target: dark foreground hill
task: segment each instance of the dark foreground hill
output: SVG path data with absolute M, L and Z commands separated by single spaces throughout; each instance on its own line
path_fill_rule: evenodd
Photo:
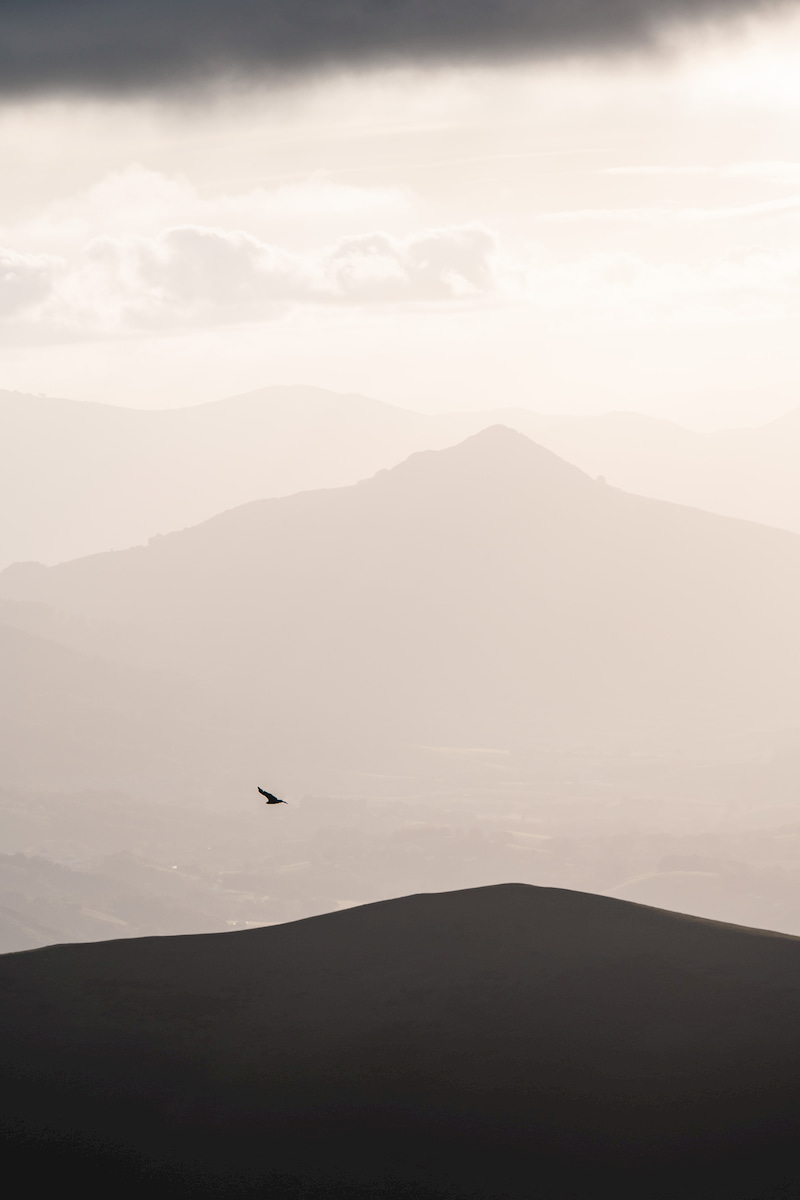
M 582 1196 L 737 1198 L 794 1195 L 800 1112 L 800 939 L 680 916 L 598 896 L 514 884 L 460 892 L 414 896 L 248 933 L 134 940 L 44 949 L 0 958 L 5 1165 L 24 1169 L 29 1191 L 68 1183 L 82 1194 L 302 1197 L 448 1196 L 577 1198 Z

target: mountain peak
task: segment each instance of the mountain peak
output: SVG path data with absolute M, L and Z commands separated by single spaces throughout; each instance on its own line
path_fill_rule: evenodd
M 583 488 L 594 483 L 591 477 L 523 433 L 499 422 L 473 434 L 455 445 L 444 449 L 417 452 L 394 468 L 380 473 L 376 478 L 393 479 L 405 486 L 412 474 L 435 476 L 441 487 L 460 485 L 485 491 L 487 486 L 503 491 L 521 484 L 534 489 L 553 489 L 555 493 L 566 489 Z

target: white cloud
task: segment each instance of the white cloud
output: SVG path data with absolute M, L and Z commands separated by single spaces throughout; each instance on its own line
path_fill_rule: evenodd
M 726 169 L 725 174 L 730 177 L 737 178 L 748 178 L 765 179 L 771 182 L 796 187 L 800 184 L 800 163 L 791 161 L 755 161 L 735 164 Z
M 501 268 L 495 235 L 478 224 L 430 229 L 403 239 L 382 231 L 348 237 L 316 253 L 298 253 L 268 243 L 244 231 L 192 225 L 170 228 L 155 237 L 105 235 L 92 239 L 71 265 L 49 256 L 26 256 L 0 250 L 0 262 L 8 264 L 0 283 L 0 315 L 11 317 L 21 312 L 26 340 L 38 329 L 43 340 L 57 336 L 88 337 L 142 331 L 168 331 L 200 325 L 225 325 L 277 317 L 293 305 L 413 305 L 421 303 L 455 303 L 488 297 L 501 286 Z M 5 333 L 13 338 L 13 324 Z
M 182 174 L 169 175 L 133 163 L 122 170 L 110 174 L 80 193 L 55 200 L 23 223 L 0 230 L 0 239 L 17 245 L 45 247 L 67 253 L 104 234 L 154 236 L 166 228 L 183 225 L 203 225 L 235 228 L 263 236 L 274 226 L 311 224 L 317 227 L 405 213 L 412 206 L 408 193 L 398 188 L 366 187 L 343 184 L 318 176 L 270 188 L 258 187 L 244 191 L 204 193 Z
M 0 319 L 21 314 L 47 299 L 53 290 L 58 274 L 64 265 L 60 259 L 46 255 L 22 254 L 0 247 Z
M 753 160 L 719 165 L 687 164 L 649 164 L 608 167 L 601 169 L 599 174 L 608 176 L 657 177 L 712 177 L 716 179 L 764 179 L 774 183 L 785 184 L 795 187 L 800 183 L 800 163 L 794 161 L 774 160 Z
M 647 177 L 654 176 L 658 177 L 663 176 L 698 176 L 718 174 L 719 168 L 703 165 L 642 164 L 602 168 L 599 173 L 604 175 L 621 176 L 642 176 Z
M 526 281 L 526 299 L 539 311 L 570 320 L 580 319 L 596 324 L 684 324 L 731 323 L 777 319 L 800 312 L 800 243 L 776 253 L 759 246 L 739 246 L 698 265 L 678 262 L 653 263 L 630 253 L 600 253 L 568 264 L 540 263 L 531 268 Z
M 512 256 L 502 251 L 497 234 L 480 223 L 443 225 L 401 237 L 384 230 L 350 234 L 319 248 L 299 250 L 242 229 L 194 222 L 175 224 L 153 234 L 102 232 L 65 257 L 0 248 L 0 327 L 5 344 L 157 335 L 197 329 L 211 330 L 276 320 L 300 308 L 398 310 L 501 306 L 526 308 L 541 322 L 618 325 L 761 321 L 800 312 L 800 243 L 771 249 L 746 243 L 700 261 L 656 261 L 625 251 L 592 252 L 565 260 L 539 248 Z M 775 210 L 776 203 L 800 208 L 798 198 L 733 209 L 624 210 L 626 220 L 678 219 L 696 221 Z M 160 176 L 136 175 L 124 184 L 142 188 L 131 209 L 142 214 L 145 195 L 153 200 L 153 212 L 162 210 L 184 186 Z M 594 213 L 551 214 L 559 219 L 619 216 L 623 210 L 600 210 Z M 105 195 L 98 208 L 118 202 Z M 331 204 L 345 198 L 337 191 Z
M 325 272 L 336 293 L 351 300 L 372 301 L 403 301 L 412 297 L 418 300 L 454 300 L 485 295 L 494 291 L 499 281 L 497 239 L 488 229 L 478 224 L 435 229 L 406 239 L 398 239 L 384 233 L 346 238 L 335 247 L 325 262 Z
M 608 224 L 658 226 L 744 220 L 794 214 L 800 211 L 800 194 L 773 200 L 761 201 L 745 205 L 730 206 L 684 207 L 646 206 L 634 208 L 593 208 L 559 211 L 537 214 L 534 219 L 540 223 L 563 224 L 593 223 Z

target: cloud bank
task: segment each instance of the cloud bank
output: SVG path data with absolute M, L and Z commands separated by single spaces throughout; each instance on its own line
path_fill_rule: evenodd
M 196 329 L 209 331 L 284 318 L 299 307 L 333 310 L 358 307 L 364 311 L 446 311 L 465 307 L 523 307 L 535 323 L 642 326 L 650 323 L 699 325 L 783 319 L 800 311 L 800 243 L 770 251 L 755 244 L 694 264 L 676 261 L 656 263 L 626 252 L 596 253 L 564 263 L 536 253 L 530 258 L 507 256 L 493 231 L 475 224 L 427 229 L 402 239 L 382 231 L 349 236 L 318 252 L 300 253 L 264 242 L 245 231 L 186 225 L 168 229 L 156 236 L 102 236 L 92 240 L 71 260 L 55 255 L 26 254 L 0 248 L 0 339 L 6 345 L 168 334 Z
M 498 251 L 495 234 L 478 224 L 433 228 L 402 239 L 381 231 L 349 236 L 318 253 L 298 253 L 265 242 L 245 231 L 186 225 L 168 229 L 156 236 L 100 236 L 90 241 L 73 261 L 55 255 L 25 254 L 0 247 L 0 325 L 9 318 L 24 319 L 30 336 L 37 328 L 43 341 L 58 333 L 83 337 L 137 331 L 153 332 L 207 325 L 220 325 L 279 317 L 297 304 L 380 306 L 474 302 L 488 297 L 499 284 Z
M 188 180 L 132 165 L 0 232 L 0 340 L 6 346 L 201 333 L 276 321 L 309 308 L 335 321 L 334 312 L 359 310 L 376 314 L 527 310 L 533 325 L 627 326 L 775 321 L 800 313 L 800 252 L 796 222 L 800 199 L 796 191 L 777 200 L 735 206 L 610 208 L 532 214 L 544 232 L 560 223 L 617 225 L 623 235 L 650 227 L 676 230 L 701 225 L 734 226 L 715 251 L 658 254 L 607 244 L 561 250 L 547 242 L 505 243 L 502 230 L 479 222 L 427 225 L 414 221 L 414 197 L 391 189 L 360 188 L 319 180 L 234 194 L 201 194 Z M 799 180 L 799 163 L 740 162 L 701 169 L 724 177 Z M 766 216 L 788 222 L 778 244 L 759 242 Z M 374 217 L 390 217 L 389 227 L 371 223 Z
M 13 94 L 67 90 L 112 93 L 201 84 L 211 78 L 232 75 L 252 77 L 286 76 L 331 67 L 346 67 L 385 62 L 479 62 L 572 51 L 604 51 L 651 44 L 665 25 L 767 12 L 781 6 L 781 0 L 0 0 L 0 93 Z

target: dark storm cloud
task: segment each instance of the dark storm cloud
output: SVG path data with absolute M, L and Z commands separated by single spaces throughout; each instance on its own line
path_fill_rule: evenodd
M 225 74 L 256 76 L 290 75 L 330 66 L 351 66 L 384 61 L 484 61 L 571 50 L 603 50 L 647 44 L 665 23 L 762 11 L 776 6 L 771 0 L 0 0 L 0 90 L 6 93 L 59 90 L 120 91 L 196 83 Z

